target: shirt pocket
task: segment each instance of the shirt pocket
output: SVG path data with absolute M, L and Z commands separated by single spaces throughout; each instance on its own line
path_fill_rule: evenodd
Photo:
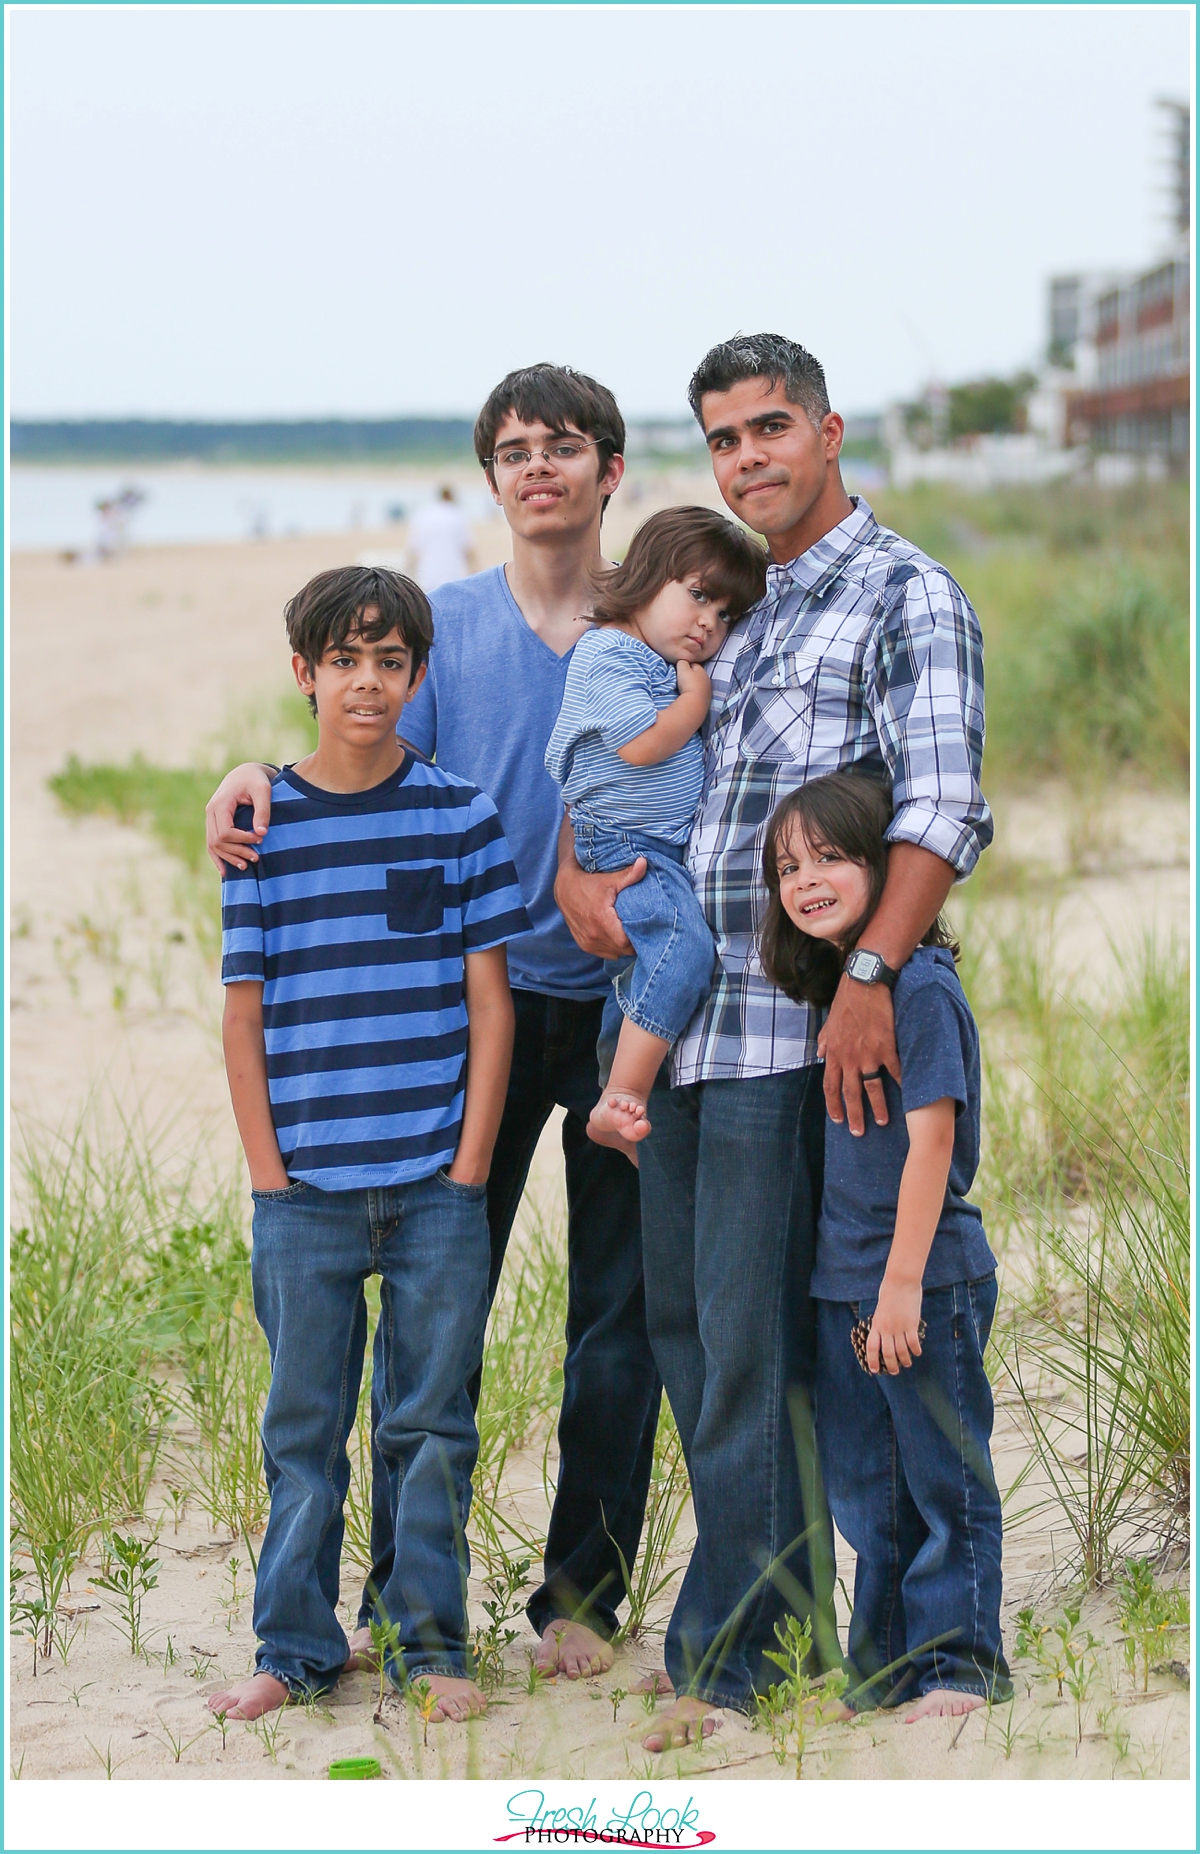
M 441 864 L 428 867 L 411 867 L 391 868 L 387 870 L 386 920 L 389 932 L 407 934 L 425 934 L 438 931 L 442 928 L 445 905 L 445 873 Z
M 820 657 L 784 649 L 759 668 L 746 703 L 738 749 L 742 758 L 770 761 L 803 760 L 811 743 Z

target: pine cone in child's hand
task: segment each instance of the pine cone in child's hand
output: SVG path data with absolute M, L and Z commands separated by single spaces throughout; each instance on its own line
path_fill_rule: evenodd
M 851 1343 L 856 1357 L 862 1369 L 870 1374 L 867 1352 L 867 1346 L 871 1328 L 871 1319 L 859 1319 L 851 1328 Z M 922 1318 L 918 1325 L 918 1339 L 923 1341 L 926 1334 L 926 1323 Z

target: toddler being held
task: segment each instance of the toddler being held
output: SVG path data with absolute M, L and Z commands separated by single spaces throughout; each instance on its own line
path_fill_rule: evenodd
M 634 956 L 609 963 L 614 982 L 599 1044 L 602 1093 L 587 1127 L 593 1141 L 623 1149 L 636 1165 L 636 1144 L 651 1131 L 646 1102 L 663 1058 L 709 993 L 715 946 L 683 863 L 703 776 L 703 746 L 698 731 L 708 715 L 713 689 L 702 665 L 718 652 L 732 624 L 764 595 L 766 559 L 760 544 L 717 512 L 697 506 L 661 510 L 637 530 L 624 561 L 602 581 L 588 634 L 574 647 L 560 712 L 545 760 L 570 810 L 576 857 L 588 873 L 611 872 L 646 858 L 646 875 L 619 893 L 615 904 Z

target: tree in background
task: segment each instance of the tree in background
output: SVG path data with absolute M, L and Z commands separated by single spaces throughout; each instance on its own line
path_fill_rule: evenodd
M 1035 382 L 1033 373 L 1022 371 L 1008 380 L 995 377 L 951 387 L 949 391 L 948 435 L 952 441 L 973 435 L 1024 431 L 1026 421 L 1026 399 Z

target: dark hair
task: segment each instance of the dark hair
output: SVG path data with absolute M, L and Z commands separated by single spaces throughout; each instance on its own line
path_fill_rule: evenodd
M 284 617 L 291 649 L 303 658 L 311 673 L 330 647 L 343 645 L 351 635 L 376 643 L 395 629 L 409 650 L 414 674 L 427 660 L 433 641 L 433 621 L 429 601 L 417 583 L 389 569 L 354 566 L 327 570 L 314 576 L 285 606 Z M 378 616 L 364 623 L 362 614 L 374 607 Z M 308 696 L 313 714 L 317 712 L 314 696 Z
M 660 511 L 648 518 L 634 534 L 622 564 L 596 576 L 597 598 L 591 619 L 598 624 L 625 622 L 657 596 L 665 585 L 699 573 L 704 590 L 728 608 L 731 621 L 742 616 L 765 592 L 767 555 L 757 540 L 718 513 L 702 506 L 685 506 Z
M 840 772 L 816 778 L 787 795 L 776 807 L 768 823 L 763 853 L 763 876 L 770 897 L 760 937 L 760 961 L 765 975 L 792 999 L 824 1007 L 832 1002 L 846 959 L 879 904 L 886 880 L 889 848 L 885 835 L 893 814 L 890 792 L 881 781 L 865 773 Z M 867 905 L 841 943 L 819 940 L 803 933 L 784 911 L 779 895 L 778 850 L 797 826 L 812 850 L 831 850 L 866 868 L 870 877 Z M 919 944 L 945 947 L 957 961 L 960 950 L 943 916 L 939 915 Z
M 823 367 L 804 347 L 779 335 L 766 333 L 748 336 L 739 334 L 713 347 L 701 361 L 688 386 L 688 400 L 694 415 L 703 430 L 702 399 L 706 393 L 727 391 L 745 380 L 762 377 L 773 387 L 781 381 L 788 402 L 801 406 L 816 427 L 831 410 Z
M 572 369 L 547 362 L 510 372 L 491 392 L 479 413 L 474 430 L 474 449 L 494 489 L 496 483 L 492 465 L 484 461 L 494 453 L 496 434 L 510 414 L 527 423 L 540 422 L 559 435 L 571 428 L 597 441 L 598 476 L 603 477 L 613 456 L 625 454 L 626 428 L 613 394 L 591 377 Z M 604 496 L 601 513 L 611 498 Z

